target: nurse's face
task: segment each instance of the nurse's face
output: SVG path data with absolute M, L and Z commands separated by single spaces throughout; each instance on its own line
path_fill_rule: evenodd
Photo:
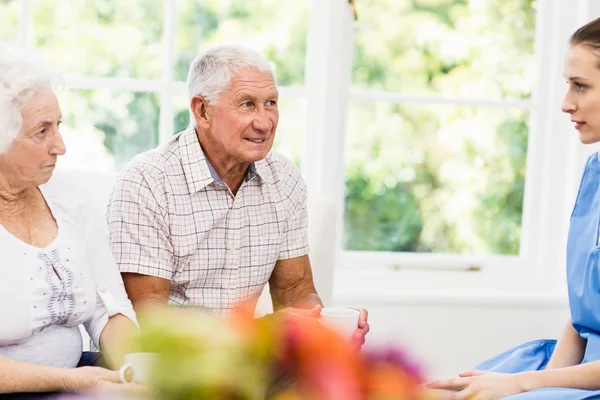
M 578 44 L 570 49 L 565 59 L 564 76 L 569 86 L 562 105 L 562 111 L 569 114 L 575 127 L 579 132 L 581 142 L 585 144 L 600 142 L 600 54 L 585 45 Z

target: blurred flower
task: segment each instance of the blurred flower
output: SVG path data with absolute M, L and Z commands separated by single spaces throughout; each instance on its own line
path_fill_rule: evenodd
M 280 361 L 290 374 L 296 377 L 299 390 L 305 392 L 307 396 L 322 399 L 345 399 L 349 400 L 360 399 L 361 386 L 358 378 L 362 371 L 362 366 L 359 353 L 335 332 L 328 329 L 316 320 L 290 317 L 283 326 L 281 334 L 282 342 L 280 357 Z
M 245 324 L 242 316 L 229 319 L 219 319 L 187 311 L 165 310 L 141 317 L 142 324 L 141 345 L 143 351 L 158 353 L 160 357 L 160 365 L 155 366 L 152 381 L 161 398 L 172 400 L 188 400 L 201 398 L 222 399 L 264 399 L 264 389 L 268 381 L 268 373 L 274 341 L 270 331 L 266 326 L 266 321 L 257 320 L 255 324 Z
M 241 307 L 228 318 L 219 319 L 187 311 L 175 310 L 162 310 L 139 316 L 142 323 L 141 351 L 159 353 L 160 361 L 153 369 L 152 385 L 160 399 L 183 400 L 202 398 L 221 399 L 263 399 L 269 384 L 275 376 L 283 374 L 290 377 L 291 386 L 276 396 L 276 400 L 388 400 L 420 400 L 421 372 L 404 351 L 392 346 L 361 353 L 347 340 L 314 319 L 290 315 L 274 315 L 255 319 L 251 308 Z

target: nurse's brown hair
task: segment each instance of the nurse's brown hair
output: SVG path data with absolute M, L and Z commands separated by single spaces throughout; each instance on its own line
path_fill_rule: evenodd
M 600 51 L 600 17 L 579 28 L 571 37 L 569 42 L 572 47 L 579 45 L 586 46 L 595 51 Z

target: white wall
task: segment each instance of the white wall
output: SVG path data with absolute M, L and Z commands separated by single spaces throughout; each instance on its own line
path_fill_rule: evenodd
M 359 305 L 369 310 L 371 330 L 368 336 L 368 345 L 381 345 L 387 343 L 394 343 L 404 347 L 422 364 L 429 379 L 450 376 L 472 368 L 481 361 L 526 341 L 543 338 L 557 338 L 568 318 L 568 311 L 565 305 L 551 304 L 547 306 L 539 305 L 522 306 L 517 304 L 507 305 L 467 305 L 419 304 L 364 302 Z
M 477 272 L 405 270 L 396 271 L 372 268 L 368 271 L 355 269 L 337 270 L 334 280 L 333 302 L 334 306 L 349 306 L 367 308 L 371 330 L 368 337 L 368 345 L 380 346 L 391 343 L 404 347 L 422 364 L 429 379 L 451 376 L 473 367 L 486 359 L 527 341 L 545 338 L 558 338 L 569 317 L 565 279 L 544 282 L 538 279 L 535 284 L 523 275 L 509 274 L 505 271 L 483 270 Z

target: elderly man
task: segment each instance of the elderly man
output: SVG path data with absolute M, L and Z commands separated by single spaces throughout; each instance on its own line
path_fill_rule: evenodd
M 249 301 L 256 302 L 268 281 L 275 312 L 292 312 L 307 316 L 318 316 L 322 305 L 314 286 L 308 253 L 307 230 L 306 188 L 298 169 L 282 155 L 271 152 L 279 117 L 277 88 L 273 71 L 267 61 L 259 54 L 240 46 L 220 46 L 209 50 L 194 61 L 188 75 L 191 122 L 189 127 L 158 148 L 133 158 L 119 176 L 109 205 L 108 220 L 112 247 L 129 296 L 136 308 L 151 302 L 201 308 L 215 315 L 222 315 Z M 361 310 L 361 319 L 352 340 L 362 344 L 369 329 L 366 310 Z

